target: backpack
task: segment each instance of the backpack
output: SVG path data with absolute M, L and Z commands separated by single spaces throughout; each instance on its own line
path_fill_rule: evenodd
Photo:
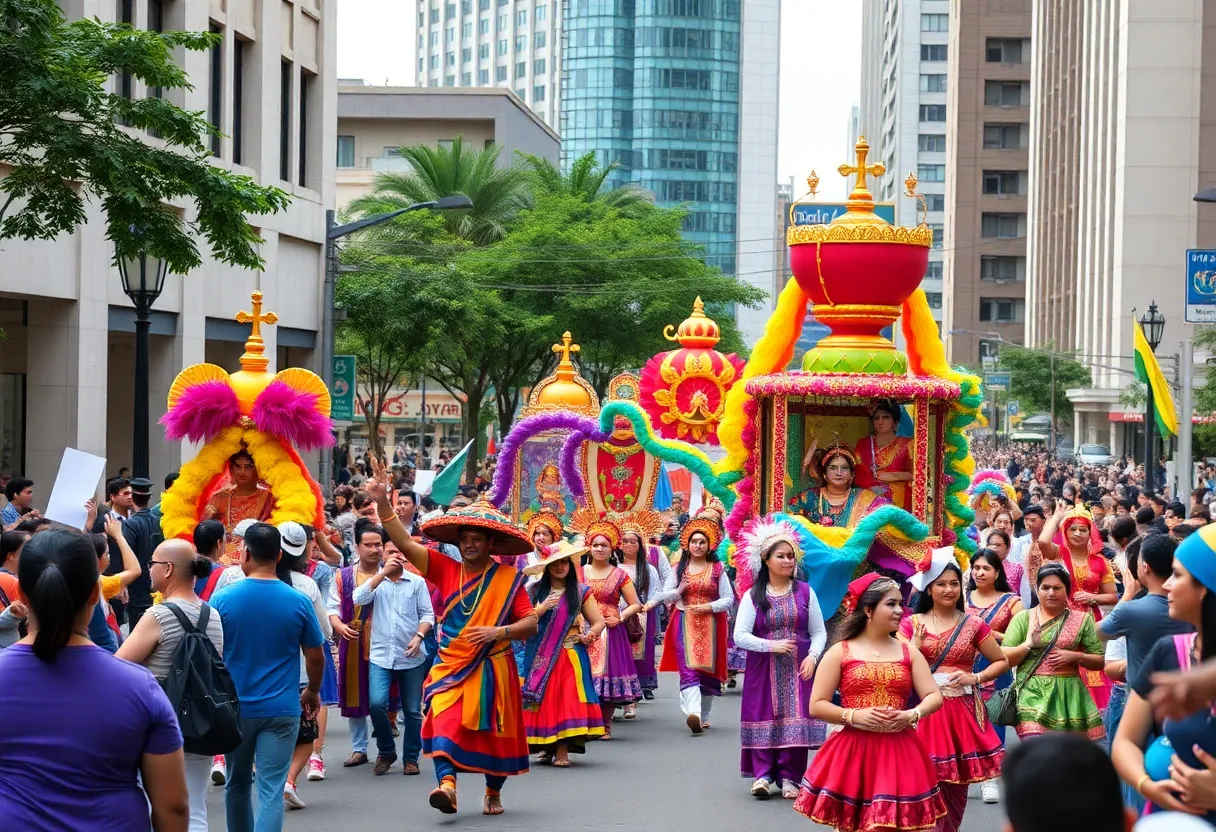
M 183 630 L 183 635 L 173 654 L 170 671 L 162 685 L 177 716 L 185 752 L 207 756 L 222 755 L 233 751 L 240 745 L 239 703 L 235 684 L 220 655 L 205 633 L 211 607 L 205 601 L 201 606 L 197 626 L 190 623 L 187 617 L 174 603 L 162 604 L 173 612 Z

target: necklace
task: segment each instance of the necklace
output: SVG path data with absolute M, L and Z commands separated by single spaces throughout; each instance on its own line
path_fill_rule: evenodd
M 471 606 L 466 607 L 463 596 L 459 601 L 460 606 L 462 611 L 467 615 L 478 606 L 481 597 L 484 590 L 486 573 L 488 568 L 481 573 L 478 590 Z M 461 588 L 465 585 L 466 581 L 465 574 L 465 565 L 463 559 L 461 562 Z

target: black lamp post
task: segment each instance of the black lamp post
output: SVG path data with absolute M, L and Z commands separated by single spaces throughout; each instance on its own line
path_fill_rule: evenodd
M 163 290 L 166 271 L 166 261 L 142 250 L 136 255 L 118 259 L 118 266 L 125 294 L 130 298 L 135 308 L 136 355 L 135 360 L 135 396 L 133 426 L 132 472 L 135 477 L 149 477 L 149 345 L 150 309 Z
M 1154 433 L 1155 425 L 1155 415 L 1153 393 L 1151 385 L 1146 385 L 1145 445 L 1144 454 L 1145 480 L 1145 493 L 1151 496 L 1155 491 L 1154 449 L 1155 439 Z M 1154 353 L 1161 342 L 1164 330 L 1165 318 L 1158 310 L 1153 300 L 1148 309 L 1139 321 L 1146 340 L 1150 348 Z

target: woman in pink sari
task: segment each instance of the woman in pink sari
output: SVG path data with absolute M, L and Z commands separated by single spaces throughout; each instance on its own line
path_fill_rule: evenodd
M 1110 562 L 1102 554 L 1102 544 L 1091 514 L 1083 507 L 1071 507 L 1059 501 L 1054 513 L 1044 526 L 1040 535 L 1037 548 L 1028 555 L 1027 572 L 1034 576 L 1043 564 L 1049 561 L 1060 561 L 1068 571 L 1072 579 L 1069 609 L 1090 613 L 1096 623 L 1102 619 L 1101 605 L 1113 606 L 1118 599 L 1113 571 Z M 1099 710 L 1105 710 L 1109 701 L 1112 682 L 1102 671 L 1081 668 L 1080 673 Z
M 876 489 L 896 506 L 911 511 L 911 482 L 913 478 L 913 469 L 911 453 L 911 440 L 896 433 L 900 420 L 900 407 L 889 398 L 876 401 L 871 415 L 872 433 L 859 439 L 855 447 L 855 455 L 860 462 L 856 474 L 856 484 L 864 488 Z

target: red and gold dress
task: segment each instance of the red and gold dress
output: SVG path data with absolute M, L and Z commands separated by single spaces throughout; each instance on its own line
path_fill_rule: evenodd
M 842 832 L 872 832 L 881 828 L 909 832 L 934 828 L 947 813 L 938 784 L 938 772 L 915 728 L 893 733 L 875 733 L 849 725 L 830 736 L 807 769 L 794 809 L 812 820 Z M 843 708 L 889 707 L 904 710 L 913 688 L 909 645 L 903 644 L 899 662 L 865 661 L 851 654 L 848 642 L 844 642 L 839 690 Z
M 884 473 L 913 473 L 913 462 L 911 452 L 911 440 L 906 437 L 896 436 L 894 440 L 884 447 L 879 447 L 872 434 L 859 439 L 855 447 L 855 455 L 861 462 L 855 484 L 868 488 L 881 486 L 891 503 L 907 511 L 911 511 L 911 481 L 883 482 L 876 475 Z
M 216 519 L 225 525 L 224 551 L 220 561 L 226 565 L 236 564 L 239 539 L 234 533 L 236 526 L 247 518 L 262 522 L 268 522 L 276 507 L 275 499 L 269 490 L 261 487 L 252 495 L 244 496 L 235 494 L 234 489 L 230 487 L 217 492 L 211 499 L 210 503 L 217 511 Z

